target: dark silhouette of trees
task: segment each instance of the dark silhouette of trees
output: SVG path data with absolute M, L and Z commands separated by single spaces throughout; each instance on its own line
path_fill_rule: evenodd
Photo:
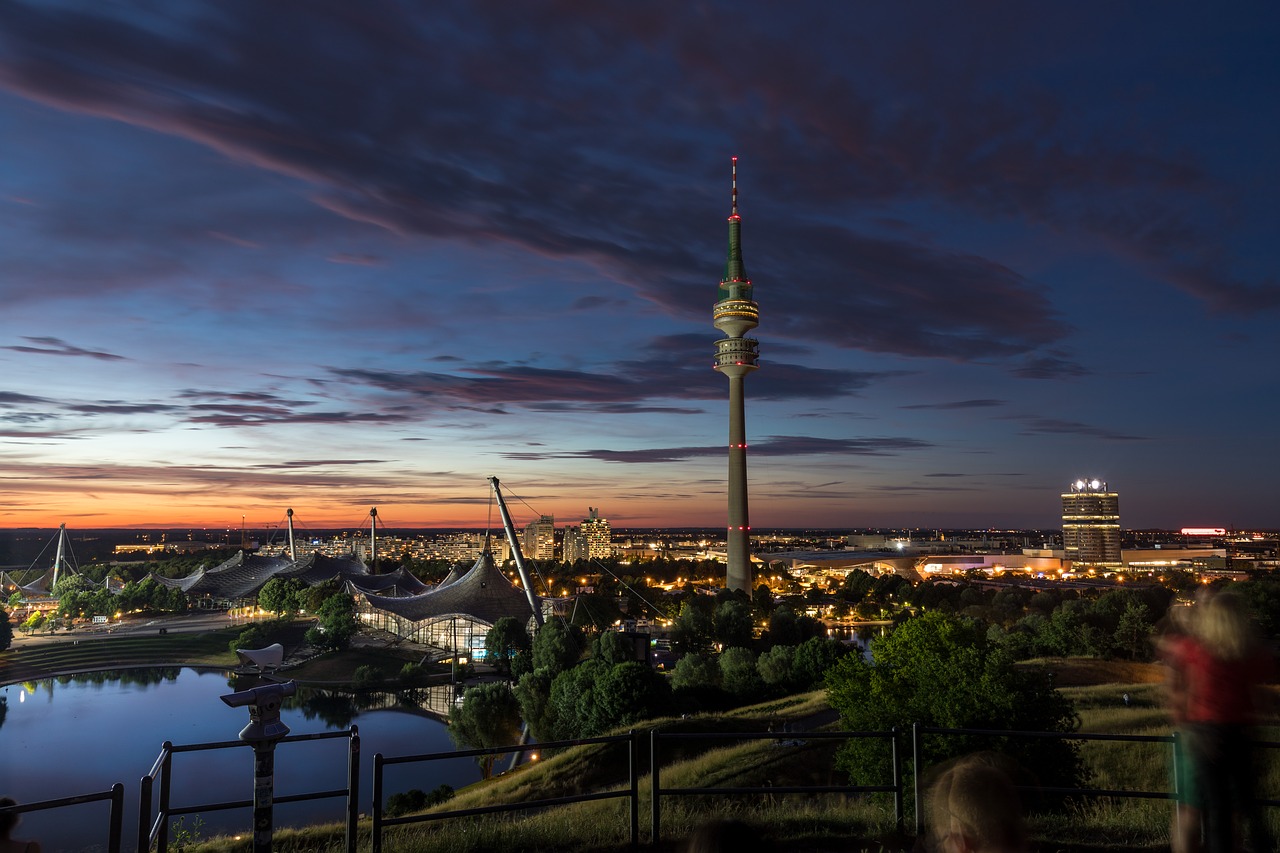
M 844 656 L 826 675 L 829 699 L 847 729 L 858 731 L 882 731 L 916 722 L 935 727 L 1060 732 L 1072 731 L 1078 723 L 1070 702 L 1051 686 L 1047 675 L 1037 670 L 1015 669 L 1008 651 L 987 641 L 985 627 L 974 621 L 934 611 L 904 623 L 873 645 L 874 664 L 857 655 Z M 1083 780 L 1084 770 L 1075 745 L 1069 741 L 975 736 L 952 736 L 924 739 L 924 764 L 931 765 L 981 749 L 997 749 L 1039 774 L 1041 785 L 1072 787 Z M 841 748 L 837 762 L 859 784 L 882 784 L 888 773 L 889 745 L 878 739 L 854 739 Z
M 508 675 L 512 675 L 512 661 L 521 651 L 531 651 L 532 643 L 523 623 L 514 617 L 502 617 L 487 631 L 485 640 L 486 660 L 501 672 Z

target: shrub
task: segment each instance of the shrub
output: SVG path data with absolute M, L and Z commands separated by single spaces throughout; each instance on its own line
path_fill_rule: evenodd
M 243 631 L 229 643 L 229 648 L 233 653 L 238 649 L 252 649 L 261 648 L 269 645 L 267 632 L 259 625 L 253 625 Z
M 384 678 L 384 674 L 380 667 L 373 665 L 365 664 L 357 667 L 354 672 L 353 677 L 353 681 L 356 687 L 361 688 L 368 688 L 381 684 Z

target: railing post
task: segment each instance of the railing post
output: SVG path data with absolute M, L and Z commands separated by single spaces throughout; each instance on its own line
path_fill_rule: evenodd
M 637 848 L 639 839 L 638 818 L 639 757 L 638 752 L 639 736 L 636 730 L 632 729 L 629 733 L 628 745 L 629 765 L 629 782 L 630 788 L 629 799 L 630 841 L 632 849 Z
M 381 853 L 382 845 L 382 805 L 383 783 L 383 763 L 384 759 L 382 753 L 376 753 L 373 760 L 372 799 L 372 853 Z
M 894 790 L 894 805 L 895 829 L 900 833 L 904 828 L 903 805 L 903 789 L 899 748 L 899 728 L 895 725 L 891 730 L 891 755 L 892 775 Z
M 140 788 L 138 830 L 138 844 L 137 849 L 138 853 L 148 853 L 150 848 L 151 810 L 154 779 L 150 774 L 141 778 Z
M 158 814 L 159 822 L 157 834 L 157 853 L 167 853 L 169 832 L 169 819 L 172 755 L 172 744 L 169 740 L 162 743 L 162 755 Z
M 1178 838 L 1182 837 L 1182 825 L 1183 815 L 1180 806 L 1180 795 L 1183 782 L 1179 775 L 1181 751 L 1181 744 L 1179 732 L 1174 731 L 1172 735 L 1171 753 L 1172 757 L 1172 771 L 1174 802 L 1174 811 L 1173 823 L 1175 832 Z
M 914 800 L 914 818 L 915 834 L 918 841 L 923 831 L 923 812 L 921 806 L 922 793 L 921 788 L 921 771 L 920 726 L 919 722 L 912 722 L 912 756 Z
M 650 747 L 651 777 L 651 833 L 650 846 L 657 846 L 660 841 L 660 765 L 658 751 L 659 733 L 656 728 L 651 730 Z
M 122 783 L 116 782 L 111 789 L 111 799 L 110 822 L 108 845 L 108 853 L 120 853 L 121 848 L 123 825 L 124 787 Z
M 356 853 L 359 809 L 358 811 L 360 768 L 360 739 L 357 725 L 351 725 L 350 730 L 348 765 L 348 785 L 346 843 L 346 853 Z

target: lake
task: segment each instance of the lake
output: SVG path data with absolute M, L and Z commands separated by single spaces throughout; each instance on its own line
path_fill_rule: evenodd
M 0 793 L 25 803 L 105 790 L 117 781 L 125 785 L 124 850 L 136 850 L 139 780 L 150 770 L 166 740 L 179 745 L 237 740 L 239 731 L 249 722 L 247 708 L 228 708 L 218 697 L 234 690 L 231 673 L 169 667 L 86 674 L 4 686 L 0 724 Z M 415 705 L 381 693 L 365 697 L 300 688 L 281 713 L 292 735 L 344 730 L 354 722 L 361 737 L 360 812 L 370 813 L 372 801 L 372 759 L 378 751 L 388 757 L 456 750 L 444 723 L 426 714 L 421 706 L 447 707 L 450 687 L 444 686 L 430 700 L 425 692 L 414 695 Z M 172 806 L 253 798 L 253 751 L 243 747 L 174 755 Z M 275 796 L 346 787 L 347 738 L 278 745 L 275 758 Z M 46 852 L 106 849 L 108 803 L 102 802 L 24 815 L 15 837 L 40 840 Z M 459 758 L 386 768 L 385 795 L 414 788 L 430 791 L 443 783 L 458 788 L 478 780 L 481 772 L 473 759 Z M 344 819 L 344 797 L 275 806 L 276 828 Z M 204 814 L 200 835 L 249 834 L 251 808 Z M 190 831 L 194 816 L 187 816 L 183 825 Z

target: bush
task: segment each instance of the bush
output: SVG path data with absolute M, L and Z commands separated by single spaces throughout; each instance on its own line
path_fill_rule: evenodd
M 387 817 L 397 817 L 410 813 L 417 812 L 452 799 L 455 793 L 453 788 L 446 784 L 442 784 L 428 793 L 418 789 L 413 789 L 407 792 L 393 794 L 388 798 L 385 813 Z
M 374 665 L 366 664 L 357 667 L 354 672 L 353 677 L 353 681 L 356 687 L 361 688 L 369 688 L 381 684 L 385 678 L 382 669 Z
M 253 649 L 262 648 L 269 645 L 267 631 L 258 625 L 253 625 L 243 631 L 229 643 L 229 648 L 233 653 L 238 649 Z

